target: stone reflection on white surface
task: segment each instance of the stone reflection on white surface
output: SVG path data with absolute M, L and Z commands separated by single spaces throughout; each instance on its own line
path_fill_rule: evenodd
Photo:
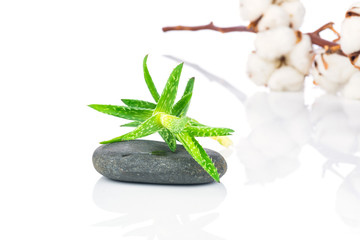
M 149 239 L 216 239 L 218 240 L 223 238 L 210 234 L 203 229 L 218 218 L 218 213 L 211 211 L 217 208 L 224 200 L 226 196 L 226 188 L 221 184 L 213 184 L 189 186 L 175 186 L 123 183 L 101 178 L 94 187 L 93 194 L 93 202 L 100 208 L 114 213 L 121 214 L 119 217 L 96 224 L 96 226 L 108 226 L 129 228 L 122 237 L 143 237 Z M 191 215 L 204 213 L 200 217 Z
M 309 113 L 307 108 L 304 104 L 304 100 L 303 93 L 293 93 L 261 92 L 255 94 L 246 101 L 245 108 L 248 121 L 251 128 L 251 132 L 247 138 L 241 141 L 237 147 L 237 153 L 239 158 L 244 165 L 249 184 L 271 182 L 279 178 L 285 177 L 294 171 L 299 167 L 298 155 L 303 145 L 307 143 L 310 137 L 311 131 L 311 126 Z

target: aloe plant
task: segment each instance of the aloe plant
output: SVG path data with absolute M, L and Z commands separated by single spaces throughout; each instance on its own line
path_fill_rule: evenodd
M 228 128 L 214 128 L 201 124 L 195 120 L 186 116 L 190 103 L 192 95 L 195 79 L 191 78 L 188 82 L 182 97 L 175 103 L 181 71 L 183 67 L 183 63 L 179 64 L 172 72 L 161 95 L 160 96 L 149 73 L 147 66 L 147 61 L 148 55 L 144 57 L 143 64 L 144 78 L 155 103 L 140 100 L 130 99 L 122 99 L 122 102 L 127 106 L 107 105 L 91 104 L 90 107 L 100 112 L 133 121 L 121 126 L 124 127 L 135 127 L 134 130 L 121 136 L 100 143 L 105 144 L 141 138 L 152 134 L 158 132 L 163 139 L 168 145 L 171 151 L 176 151 L 176 141 L 181 142 L 184 147 L 189 153 L 215 181 L 219 182 L 219 175 L 215 166 L 203 148 L 194 137 L 213 137 L 229 135 L 234 131 Z

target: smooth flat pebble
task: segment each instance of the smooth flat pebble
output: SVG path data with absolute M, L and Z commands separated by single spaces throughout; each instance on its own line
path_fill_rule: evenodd
M 201 184 L 214 182 L 213 178 L 195 161 L 182 145 L 177 145 L 177 151 L 171 152 L 166 143 L 162 142 L 146 140 L 133 140 L 102 145 L 96 149 L 93 155 L 93 163 L 96 170 L 105 177 L 115 180 L 130 182 L 162 184 Z M 224 175 L 227 169 L 227 165 L 225 159 L 216 151 L 205 149 L 205 150 L 214 163 L 219 172 L 220 178 Z

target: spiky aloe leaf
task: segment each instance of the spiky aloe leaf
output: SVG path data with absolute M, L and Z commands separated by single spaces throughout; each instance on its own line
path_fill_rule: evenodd
M 160 121 L 162 125 L 172 133 L 175 134 L 180 132 L 183 131 L 183 130 L 190 119 L 186 117 L 180 118 L 170 115 L 161 113 L 160 117 Z
M 183 95 L 184 96 L 193 92 L 194 85 L 195 79 L 194 77 L 193 77 L 188 80 L 188 81 L 185 89 Z
M 173 152 L 176 150 L 176 138 L 168 129 L 164 128 L 158 132 L 159 134 L 162 138 L 167 144 L 168 145 L 170 150 Z M 121 125 L 121 127 L 137 127 L 142 124 L 140 123 L 142 122 L 133 121 L 135 122 L 126 123 L 128 124 Z
M 121 101 L 125 104 L 130 107 L 142 108 L 147 109 L 154 109 L 156 108 L 156 104 L 149 102 L 140 100 L 132 99 L 121 99 Z
M 159 121 L 159 114 L 156 114 L 145 121 L 135 129 L 132 131 L 119 137 L 106 141 L 101 142 L 101 144 L 105 144 L 110 143 L 123 141 L 127 140 L 131 140 L 144 137 L 152 134 L 158 131 L 163 128 Z
M 189 122 L 189 125 L 192 126 L 198 126 L 209 127 L 209 126 L 199 123 L 197 120 L 191 118 Z
M 182 97 L 179 101 L 178 103 L 184 98 L 186 98 L 186 96 L 190 95 L 190 99 L 188 100 L 187 104 L 183 106 L 182 110 L 178 113 L 175 115 L 179 117 L 186 116 L 187 111 L 189 110 L 190 102 L 192 95 L 193 90 L 194 88 L 195 78 L 190 78 L 186 86 L 184 93 Z M 177 105 L 176 103 L 174 107 Z M 185 99 L 184 101 L 186 101 Z
M 173 115 L 175 115 L 179 117 L 186 116 L 188 109 L 190 105 L 190 101 L 192 96 L 192 92 L 193 92 L 195 78 L 190 78 L 186 86 L 185 90 L 182 97 L 173 107 L 172 111 Z
M 231 129 L 225 128 L 217 128 L 198 126 L 187 126 L 184 131 L 185 131 L 192 136 L 197 137 L 207 137 L 222 136 L 226 136 L 231 135 L 232 132 L 235 132 Z
M 192 93 L 189 93 L 181 98 L 173 107 L 171 111 L 171 115 L 177 116 L 180 117 L 185 116 L 189 106 L 192 95 Z
M 92 104 L 88 106 L 100 112 L 114 116 L 130 120 L 140 121 L 142 122 L 144 121 L 153 115 L 153 111 L 151 110 L 135 108 L 123 106 L 110 105 Z
M 209 175 L 214 178 L 215 181 L 219 182 L 219 175 L 217 170 L 214 164 L 210 158 L 202 147 L 193 136 L 189 135 L 188 133 L 182 132 L 183 133 L 176 134 L 176 136 L 181 143 L 182 143 L 185 148 L 190 154 Z
M 159 93 L 158 93 L 153 81 L 147 67 L 147 61 L 148 55 L 146 55 L 143 61 L 143 67 L 144 77 L 149 90 L 153 98 L 154 98 L 155 102 L 158 102 L 159 98 L 160 98 Z
M 121 125 L 120 127 L 137 127 L 142 124 L 140 123 L 142 122 L 134 121 L 132 122 L 130 122 L 126 124 Z
M 167 82 L 159 100 L 156 108 L 154 112 L 154 113 L 163 112 L 169 114 L 171 113 L 171 110 L 173 105 L 175 101 L 176 96 L 180 77 L 183 65 L 183 63 L 181 63 L 173 70 Z
M 163 130 L 162 128 L 159 132 L 160 135 L 167 144 L 168 145 L 170 150 L 173 152 L 175 152 L 176 148 L 176 138 L 169 130 L 164 128 Z

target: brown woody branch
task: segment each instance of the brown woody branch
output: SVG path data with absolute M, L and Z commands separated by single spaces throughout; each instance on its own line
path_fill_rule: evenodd
M 253 29 L 250 24 L 249 28 L 245 26 L 223 27 L 218 27 L 213 24 L 213 22 L 210 22 L 210 23 L 206 25 L 196 26 L 180 26 L 182 25 L 171 27 L 164 27 L 163 30 L 164 32 L 173 31 L 189 31 L 210 30 L 217 31 L 222 33 L 237 32 L 249 32 L 256 33 L 257 31 Z M 338 43 L 326 40 L 320 37 L 320 32 L 325 31 L 323 30 L 329 29 L 333 31 L 339 38 L 340 35 L 334 30 L 333 26 L 333 23 L 328 23 L 326 24 L 315 31 L 310 33 L 305 33 L 310 36 L 312 43 L 321 47 L 326 48 L 334 48 L 339 49 L 340 45 Z
M 245 26 L 225 27 L 218 27 L 213 24 L 213 22 L 210 22 L 210 23 L 206 25 L 196 26 L 180 26 L 182 25 L 171 27 L 165 27 L 161 30 L 163 30 L 163 32 L 174 31 L 193 31 L 206 30 L 210 30 L 217 31 L 222 33 L 235 32 L 253 32 L 253 33 L 257 32 L 252 29 Z

